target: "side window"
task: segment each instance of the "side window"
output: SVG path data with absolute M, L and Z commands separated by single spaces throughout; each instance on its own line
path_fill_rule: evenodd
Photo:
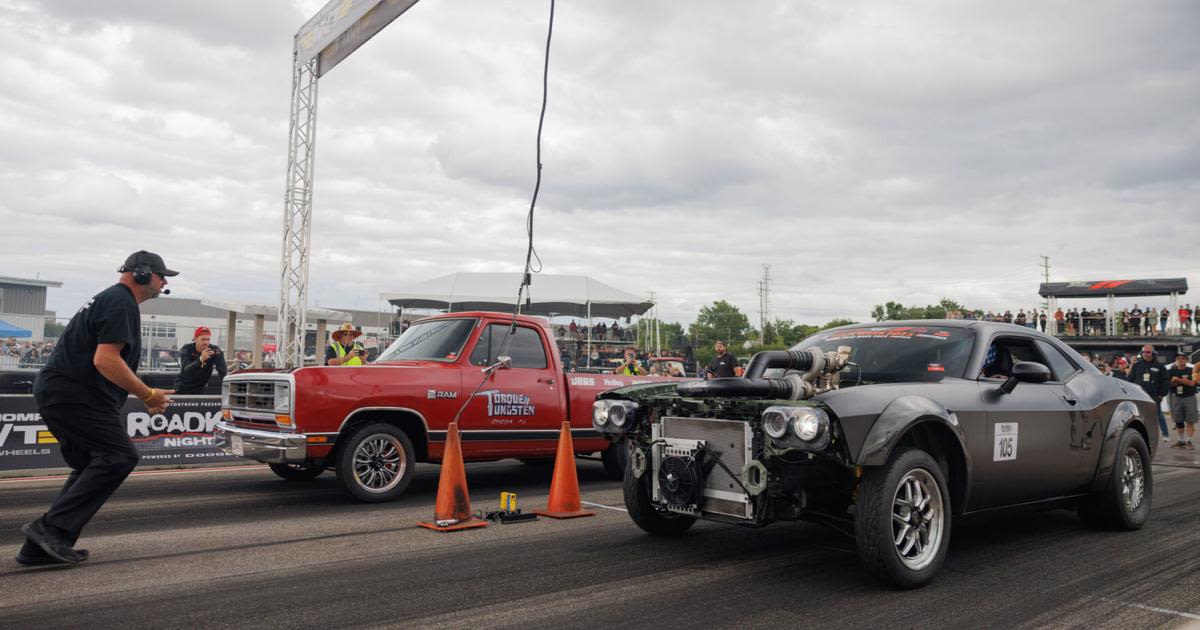
M 1048 365 L 1052 372 L 1056 381 L 1065 381 L 1080 369 L 1057 348 L 1051 344 L 1042 340 L 1038 340 L 1037 343 L 1042 352 L 1046 357 Z
M 492 362 L 489 358 L 493 356 L 491 349 L 492 330 L 495 326 L 487 326 L 482 331 L 476 345 L 469 358 L 469 363 L 478 366 L 489 366 Z
M 992 339 L 989 354 L 991 354 L 991 348 L 996 349 L 991 363 L 985 362 L 982 372 L 983 378 L 1006 378 L 1011 374 L 1012 366 L 1019 362 L 1031 361 L 1047 365 L 1046 361 L 1030 339 L 1009 337 L 998 337 Z
M 534 329 L 518 326 L 510 337 L 508 325 L 492 324 L 483 331 L 469 359 L 471 365 L 486 366 L 494 363 L 501 353 L 512 357 L 512 368 L 521 368 L 544 369 L 548 364 L 541 338 Z

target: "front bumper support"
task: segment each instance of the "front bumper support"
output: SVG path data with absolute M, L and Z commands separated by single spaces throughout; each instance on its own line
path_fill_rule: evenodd
M 280 433 L 248 429 L 219 422 L 214 426 L 214 434 L 216 445 L 229 454 L 266 463 L 304 463 L 307 458 L 307 435 L 295 433 Z

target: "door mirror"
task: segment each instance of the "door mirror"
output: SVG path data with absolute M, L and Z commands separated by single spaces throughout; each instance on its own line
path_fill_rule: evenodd
M 1025 362 L 1017 362 L 1013 367 L 1012 376 L 1023 382 L 1039 383 L 1043 383 L 1051 380 L 1051 373 L 1048 367 L 1040 363 L 1027 361 Z
M 1052 377 L 1049 368 L 1042 364 L 1035 362 L 1025 361 L 1014 364 L 1010 377 L 1001 385 L 1000 390 L 1006 394 L 1011 393 L 1020 382 L 1039 383 L 1044 383 L 1051 380 Z
M 502 355 L 497 357 L 497 362 L 481 369 L 482 373 L 491 374 L 498 370 L 504 370 L 511 369 L 512 365 L 512 356 Z

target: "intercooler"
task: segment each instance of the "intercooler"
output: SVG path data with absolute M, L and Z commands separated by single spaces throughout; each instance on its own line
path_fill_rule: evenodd
M 665 417 L 653 426 L 652 473 L 653 500 L 675 512 L 699 516 L 703 513 L 719 514 L 742 519 L 754 519 L 753 502 L 745 489 L 752 484 L 742 478 L 752 458 L 753 432 L 747 422 L 698 418 Z

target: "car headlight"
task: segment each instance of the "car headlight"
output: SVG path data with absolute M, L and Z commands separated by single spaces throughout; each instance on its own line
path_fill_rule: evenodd
M 275 383 L 274 392 L 274 404 L 276 412 L 286 413 L 290 413 L 290 383 Z
M 801 440 L 807 441 L 811 441 L 816 438 L 819 434 L 821 426 L 817 418 L 814 414 L 803 414 L 793 422 L 793 427 L 796 434 Z
M 762 418 L 764 431 L 774 440 L 790 446 L 811 450 L 823 449 L 830 442 L 830 423 L 828 415 L 821 408 L 809 407 L 774 406 L 765 409 Z
M 593 424 L 599 428 L 604 427 L 608 421 L 607 401 L 596 401 L 593 406 Z
M 784 413 L 774 410 L 769 410 L 763 414 L 763 423 L 765 432 L 771 437 L 777 439 L 783 438 L 787 434 L 790 424 L 788 417 Z
M 229 404 L 230 386 L 228 382 L 223 382 L 221 386 L 221 406 L 224 408 L 228 408 Z
M 636 411 L 638 407 L 637 403 L 624 400 L 600 400 L 593 403 L 593 425 L 599 430 L 611 433 L 618 433 L 626 431 L 633 427 Z

